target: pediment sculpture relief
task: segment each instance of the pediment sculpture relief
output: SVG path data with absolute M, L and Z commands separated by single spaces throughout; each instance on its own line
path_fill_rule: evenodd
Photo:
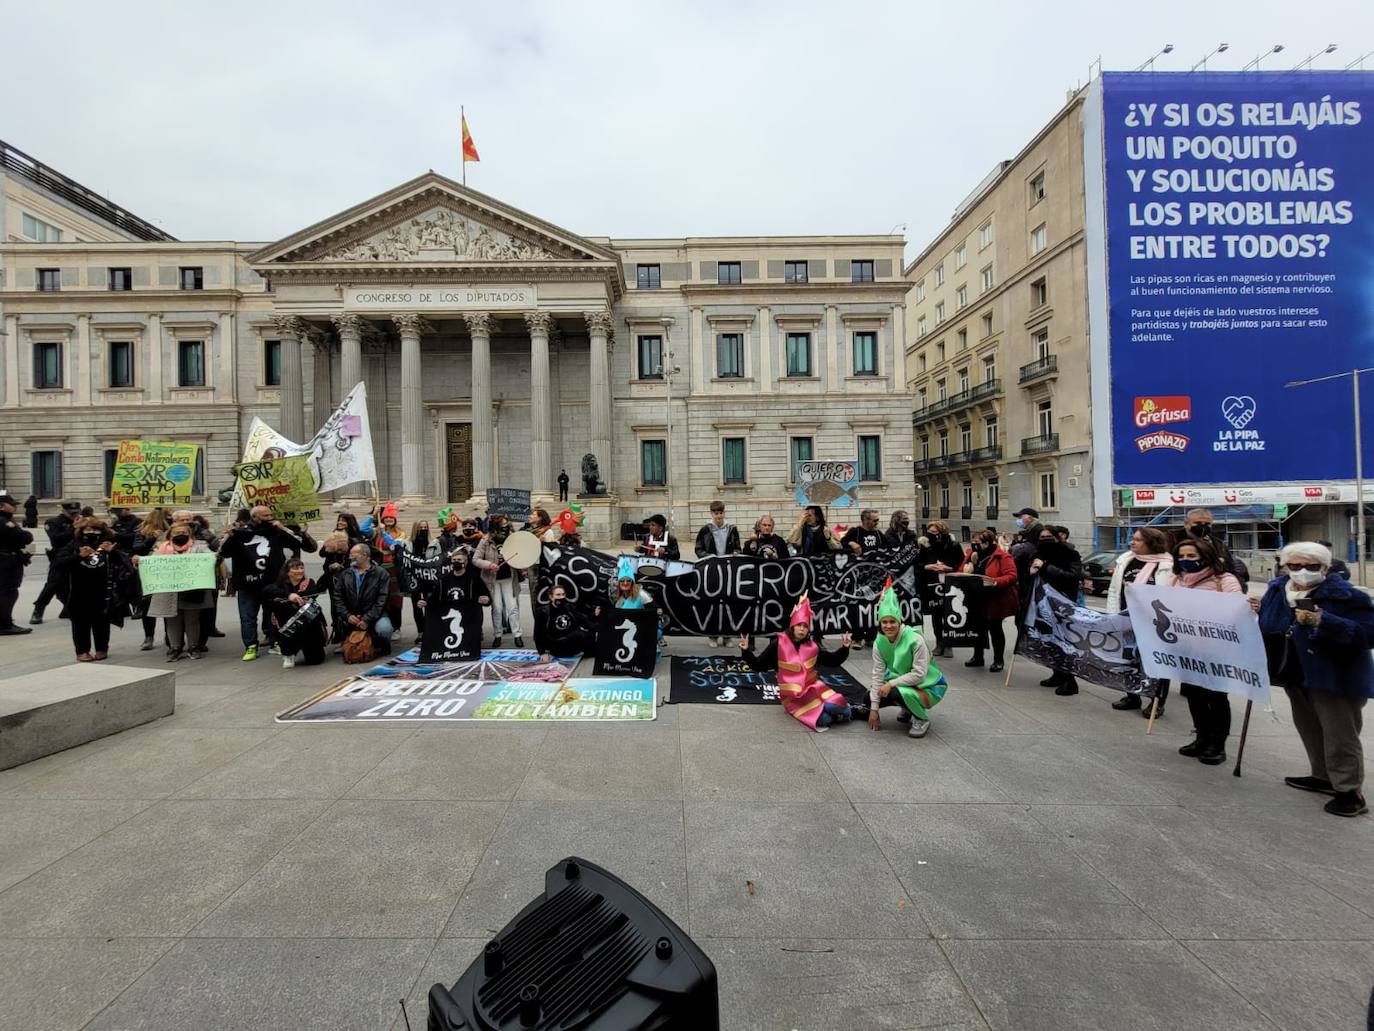
M 559 256 L 543 248 L 471 221 L 447 209 L 436 209 L 423 215 L 412 218 L 376 236 L 350 244 L 323 255 L 321 260 L 360 261 L 402 261 L 419 259 L 493 261 L 553 260 Z

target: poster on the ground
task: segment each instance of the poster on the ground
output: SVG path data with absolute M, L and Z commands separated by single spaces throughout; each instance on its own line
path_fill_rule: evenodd
M 1153 677 L 1175 679 L 1212 690 L 1226 692 L 1264 703 L 1269 699 L 1268 665 L 1262 636 L 1246 595 L 1155 585 L 1132 585 L 1125 593 L 1144 671 Z
M 740 656 L 724 655 L 705 656 L 672 656 L 671 665 L 669 703 L 760 704 L 776 704 L 780 701 L 775 671 L 758 671 Z M 822 682 L 832 689 L 844 695 L 850 703 L 867 701 L 868 689 L 841 667 L 820 667 L 817 671 Z
M 183 503 L 190 500 L 199 446 L 194 444 L 140 440 L 120 440 L 110 486 L 110 507 L 129 507 Z
M 794 498 L 799 506 L 819 505 L 825 507 L 852 507 L 859 505 L 859 464 L 857 459 L 851 461 L 800 461 L 796 463 Z
M 597 639 L 597 649 L 593 670 L 594 676 L 624 676 L 642 678 L 653 676 L 657 657 L 657 615 L 653 609 L 634 609 L 616 608 L 608 605 L 602 608 Z
M 980 576 L 967 574 L 942 574 L 932 586 L 935 603 L 933 618 L 940 628 L 939 638 L 944 645 L 951 647 L 976 647 L 981 639 L 984 622 L 979 608 L 982 604 L 983 583 Z
M 1022 616 L 1015 651 L 1030 661 L 1099 685 L 1130 693 L 1154 695 L 1154 684 L 1141 668 L 1130 616 L 1126 613 L 1109 613 L 1078 606 L 1037 577 L 1033 580 L 1028 608 Z
M 431 664 L 471 661 L 480 658 L 483 623 L 483 607 L 474 599 L 453 599 L 437 591 L 427 604 L 420 653 L 420 663 Z
M 321 510 L 308 456 L 296 455 L 240 463 L 234 466 L 240 494 L 246 507 L 264 505 L 270 508 L 275 519 L 287 524 L 302 524 L 319 518 Z
M 144 556 L 138 559 L 138 573 L 144 595 L 160 593 L 212 589 L 216 586 L 214 569 L 217 555 L 209 552 L 183 554 L 155 555 Z

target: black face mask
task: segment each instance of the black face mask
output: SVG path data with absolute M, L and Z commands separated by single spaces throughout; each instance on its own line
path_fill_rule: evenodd
M 1191 534 L 1196 537 L 1206 539 L 1211 537 L 1211 525 L 1205 524 L 1197 524 L 1190 528 Z
M 171 538 L 172 542 L 173 543 L 178 546 L 185 546 L 190 542 L 191 538 L 185 535 L 178 535 Z
M 82 540 L 84 546 L 95 548 L 101 543 L 102 538 L 98 535 L 91 535 L 83 535 Z
M 414 542 L 418 550 L 426 547 L 429 541 L 429 532 L 426 528 L 415 533 Z

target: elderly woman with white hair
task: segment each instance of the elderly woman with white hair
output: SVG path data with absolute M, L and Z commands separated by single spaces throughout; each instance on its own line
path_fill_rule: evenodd
M 1362 711 L 1368 698 L 1374 695 L 1374 602 L 1364 591 L 1330 572 L 1332 557 L 1330 550 L 1316 541 L 1287 544 L 1279 553 L 1281 575 L 1271 581 L 1262 600 L 1252 599 L 1265 642 L 1271 682 L 1284 688 L 1291 702 L 1294 723 L 1310 759 L 1311 775 L 1284 778 L 1288 786 L 1332 796 L 1323 808 L 1333 815 L 1352 817 L 1369 812 L 1362 790 L 1363 758 L 1361 745 Z

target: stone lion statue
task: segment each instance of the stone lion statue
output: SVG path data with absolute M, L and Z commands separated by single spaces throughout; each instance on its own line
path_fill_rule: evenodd
M 601 476 L 598 462 L 595 455 L 587 452 L 582 458 L 581 469 L 582 480 L 585 494 L 600 494 L 606 492 L 606 487 L 601 481 Z

